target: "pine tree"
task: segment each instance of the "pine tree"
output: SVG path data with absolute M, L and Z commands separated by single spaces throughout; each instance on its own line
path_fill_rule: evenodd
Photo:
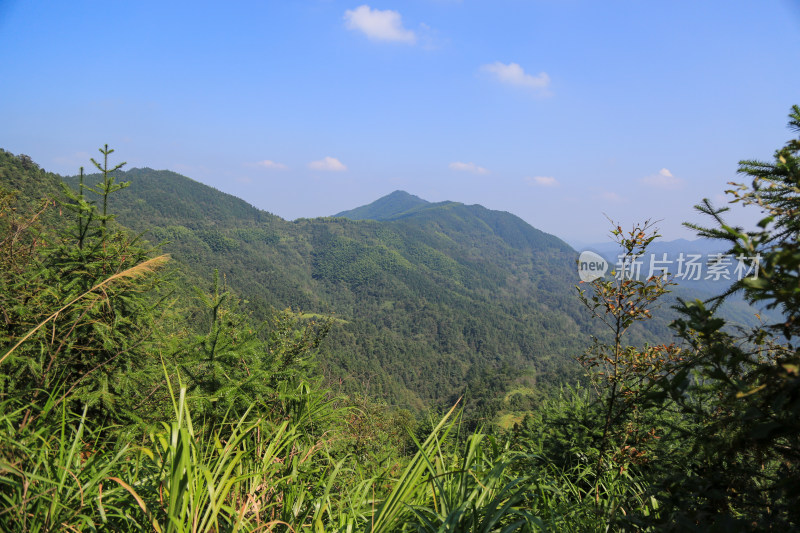
M 57 385 L 62 388 L 63 398 L 76 407 L 86 403 L 93 415 L 101 414 L 124 418 L 132 416 L 132 407 L 153 382 L 142 374 L 151 365 L 149 345 L 158 311 L 157 290 L 160 284 L 159 276 L 134 276 L 137 266 L 153 258 L 156 250 L 150 247 L 138 236 L 132 236 L 114 223 L 114 216 L 108 210 L 109 195 L 129 185 L 117 182 L 114 173 L 121 169 L 124 163 L 109 168 L 108 157 L 114 152 L 106 146 L 99 150 L 103 156 L 102 164 L 92 159 L 103 180 L 94 187 L 85 185 L 83 167 L 78 191 L 73 191 L 65 185 L 59 204 L 63 222 L 59 229 L 31 256 L 15 283 L 27 295 L 9 323 L 17 323 L 27 329 L 47 319 L 49 324 L 15 352 L 6 369 L 5 391 L 35 397 L 40 390 L 51 390 Z M 24 334 L 24 328 L 16 327 L 14 335 Z M 56 309 L 62 309 L 51 319 L 46 318 Z M 110 279 L 116 279 L 116 283 L 104 283 Z

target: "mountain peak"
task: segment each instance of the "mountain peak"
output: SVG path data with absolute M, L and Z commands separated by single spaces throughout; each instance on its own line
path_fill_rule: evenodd
M 398 190 L 397 190 L 369 204 L 350 210 L 338 213 L 333 217 L 341 217 L 353 220 L 389 220 L 394 219 L 412 210 L 429 204 L 429 202 L 407 192 Z

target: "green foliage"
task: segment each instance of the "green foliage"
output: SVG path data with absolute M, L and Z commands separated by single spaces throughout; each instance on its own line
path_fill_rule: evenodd
M 236 303 L 229 292 L 221 288 L 218 274 L 215 270 L 212 291 L 209 295 L 196 289 L 201 310 L 193 317 L 199 328 L 205 327 L 205 331 L 194 335 L 193 339 L 178 338 L 178 347 L 174 355 L 181 363 L 181 369 L 193 398 L 201 403 L 202 407 L 197 408 L 197 412 L 215 417 L 223 417 L 228 411 L 241 412 L 253 402 L 262 400 L 258 386 L 265 378 L 263 347 L 246 316 L 237 312 Z
M 659 515 L 659 502 L 650 495 L 648 479 L 643 475 L 644 466 L 636 466 L 630 457 L 621 457 L 617 449 L 601 449 L 604 421 L 603 405 L 591 389 L 579 388 L 563 388 L 559 394 L 544 401 L 519 424 L 515 427 L 511 437 L 512 451 L 521 453 L 522 459 L 514 465 L 515 475 L 531 477 L 532 488 L 527 495 L 526 508 L 535 511 L 545 530 L 560 531 L 598 531 L 630 529 L 639 529 L 642 522 Z M 614 465 L 603 469 L 598 472 L 598 465 Z

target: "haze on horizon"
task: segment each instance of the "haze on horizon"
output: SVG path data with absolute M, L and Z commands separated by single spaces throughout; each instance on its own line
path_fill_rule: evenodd
M 794 2 L 646 2 L 422 0 L 366 3 L 317 0 L 225 4 L 201 2 L 57 3 L 9 1 L 0 3 L 0 49 L 5 69 L 0 84 L 0 148 L 29 155 L 48 170 L 73 175 L 107 142 L 129 166 L 174 170 L 286 218 L 326 216 L 369 203 L 399 188 L 429 201 L 452 200 L 512 212 L 536 227 L 563 238 L 586 242 L 604 240 L 608 226 L 604 214 L 627 224 L 647 218 L 660 219 L 665 238 L 694 237 L 679 224 L 694 217 L 691 206 L 707 196 L 720 203 L 741 159 L 767 158 L 790 137 L 784 122 L 791 105 L 799 102 L 800 10 Z

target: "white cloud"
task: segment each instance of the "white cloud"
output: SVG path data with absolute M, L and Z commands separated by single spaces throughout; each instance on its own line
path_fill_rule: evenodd
M 683 184 L 683 180 L 674 176 L 668 169 L 662 168 L 657 174 L 651 175 L 641 179 L 642 182 L 650 186 L 661 189 L 676 189 L 681 188 Z
M 483 65 L 480 69 L 491 74 L 500 82 L 511 85 L 521 87 L 543 91 L 550 85 L 550 76 L 545 72 L 541 72 L 535 76 L 525 73 L 524 69 L 517 63 L 513 63 L 505 64 L 499 61 L 494 63 Z
M 618 193 L 609 191 L 605 191 L 600 194 L 600 198 L 608 201 L 617 203 L 622 201 L 623 199 Z
M 414 44 L 417 38 L 414 32 L 403 27 L 401 15 L 397 11 L 372 9 L 365 4 L 353 10 L 346 10 L 344 17 L 348 29 L 361 31 L 370 39 L 378 41 L 388 41 Z
M 264 160 L 256 163 L 256 165 L 265 168 L 275 170 L 284 170 L 288 168 L 286 165 L 269 160 Z
M 313 161 L 308 164 L 309 168 L 313 170 L 330 171 L 339 172 L 347 170 L 347 167 L 337 159 L 332 157 L 326 157 L 322 159 L 317 161 Z
M 526 177 L 525 180 L 535 185 L 546 187 L 553 187 L 559 184 L 557 180 L 553 177 L 545 176 Z
M 490 172 L 485 168 L 481 167 L 472 162 L 467 163 L 459 162 L 453 162 L 449 164 L 449 168 L 453 170 L 460 171 L 464 171 L 473 173 L 478 174 L 487 174 Z

